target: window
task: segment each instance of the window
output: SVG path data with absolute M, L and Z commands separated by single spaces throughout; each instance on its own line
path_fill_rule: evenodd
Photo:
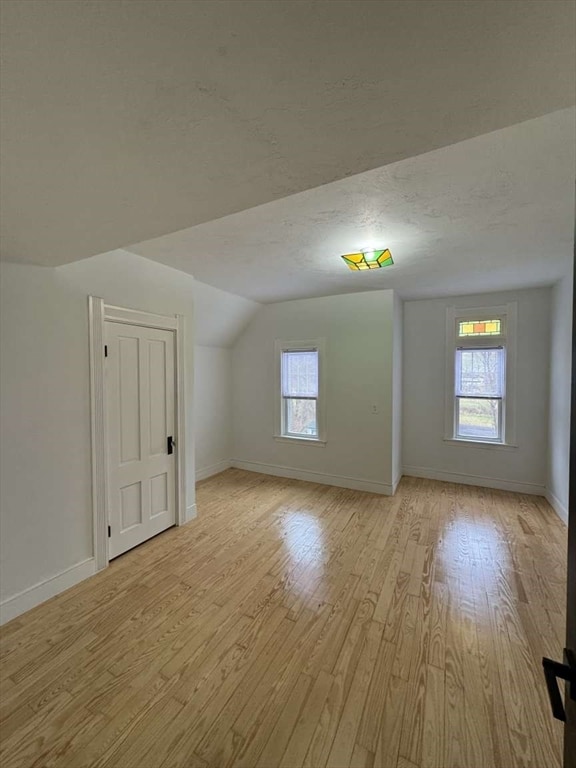
M 496 348 L 460 348 L 456 349 L 455 364 L 456 369 L 455 438 L 502 441 L 502 414 L 503 408 L 505 351 L 503 347 Z
M 279 358 L 279 405 L 277 437 L 290 439 L 323 442 L 323 420 L 321 390 L 321 339 L 313 342 L 277 342 L 277 351 Z
M 514 442 L 514 404 L 513 399 L 514 359 L 515 303 L 502 307 L 467 309 L 449 308 L 447 315 L 447 374 L 446 439 L 474 443 L 509 445 Z

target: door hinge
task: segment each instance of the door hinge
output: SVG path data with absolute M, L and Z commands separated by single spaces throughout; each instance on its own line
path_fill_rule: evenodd
M 110 539 L 111 535 L 111 527 L 112 526 L 108 525 L 108 536 Z
M 104 356 L 107 357 L 108 355 L 108 346 L 106 345 L 104 345 Z

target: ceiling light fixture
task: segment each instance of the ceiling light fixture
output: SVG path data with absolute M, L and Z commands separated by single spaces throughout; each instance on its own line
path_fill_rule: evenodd
M 389 249 L 376 250 L 346 254 L 341 257 L 350 269 L 354 271 L 373 269 L 389 266 L 394 264 L 391 253 Z

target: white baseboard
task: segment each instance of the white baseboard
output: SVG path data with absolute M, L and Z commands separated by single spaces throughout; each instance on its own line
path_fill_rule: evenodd
M 222 460 L 222 461 L 204 468 L 197 469 L 195 474 L 195 478 L 197 482 L 207 478 L 224 471 L 232 466 L 231 460 Z
M 5 623 L 66 590 L 96 573 L 95 558 L 89 558 L 13 596 L 0 603 L 0 625 Z
M 194 504 L 187 507 L 186 512 L 186 518 L 185 522 L 189 522 L 197 517 L 197 506 L 194 502 Z
M 566 506 L 555 496 L 553 492 L 546 488 L 545 495 L 547 500 L 556 513 L 565 524 L 568 525 L 568 510 Z
M 386 495 L 393 495 L 392 485 L 379 482 L 337 475 L 331 475 L 279 465 L 264 464 L 248 461 L 233 459 L 231 463 L 232 467 L 254 472 L 275 476 L 352 489 Z
M 397 488 L 403 476 L 401 472 L 393 482 L 392 489 L 392 495 L 396 495 Z
M 464 473 L 446 472 L 428 468 L 409 466 L 404 466 L 402 475 L 437 480 L 446 482 L 490 488 L 526 494 L 545 496 L 545 487 L 539 484 L 525 483 L 514 481 L 503 480 L 496 478 L 463 474 Z

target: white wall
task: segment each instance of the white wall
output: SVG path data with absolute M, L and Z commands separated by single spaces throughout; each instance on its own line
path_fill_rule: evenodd
M 504 488 L 525 492 L 544 493 L 547 473 L 550 288 L 513 292 L 404 302 L 403 448 L 403 473 Z M 469 445 L 453 445 L 444 440 L 445 323 L 447 306 L 467 307 L 500 305 L 512 301 L 518 301 L 516 419 L 518 448 L 510 450 Z
M 232 350 L 227 348 L 202 346 L 198 345 L 195 349 L 194 400 L 194 413 L 196 456 L 196 480 L 202 479 L 229 467 L 232 456 Z
M 402 476 L 402 407 L 403 357 L 403 303 L 399 296 L 395 293 L 393 309 L 393 379 L 392 383 L 393 389 L 392 418 L 392 473 L 394 490 Z
M 1 399 L 0 424 L 0 601 L 10 597 L 92 557 L 92 541 L 87 309 L 85 297 L 68 284 L 55 269 L 0 264 L 0 387 Z
M 194 411 L 196 466 L 196 480 L 204 479 L 229 467 L 232 456 L 232 351 L 231 347 L 261 305 L 252 301 L 194 280 L 195 353 L 194 372 Z
M 234 464 L 249 469 L 389 493 L 392 487 L 392 368 L 393 346 L 393 291 L 377 291 L 366 293 L 286 302 L 262 306 L 234 347 L 233 366 Z M 326 338 L 326 387 L 327 442 L 325 447 L 281 443 L 274 440 L 275 393 L 274 388 L 274 341 L 308 340 L 316 338 Z M 378 413 L 372 413 L 372 405 L 377 405 Z
M 195 280 L 192 285 L 194 304 L 195 343 L 204 346 L 231 348 L 252 317 L 261 305 L 258 303 L 242 297 L 213 287 Z
M 2 571 L 0 598 L 3 602 L 92 558 L 89 380 L 87 295 L 95 293 L 109 302 L 164 314 L 183 314 L 186 318 L 186 356 L 187 396 L 192 399 L 194 333 L 192 278 L 169 268 L 135 257 L 124 259 L 121 254 L 107 254 L 55 269 L 1 264 L 2 299 L 1 356 L 2 427 L 0 449 L 2 480 L 0 492 L 2 537 L 1 561 Z M 194 429 L 191 407 L 187 415 L 187 508 L 194 510 Z
M 560 516 L 567 522 L 568 517 L 569 468 L 570 432 L 571 368 L 572 344 L 572 275 L 568 275 L 561 281 L 555 285 L 552 291 L 551 316 L 550 371 L 550 402 L 547 481 L 547 498 Z

